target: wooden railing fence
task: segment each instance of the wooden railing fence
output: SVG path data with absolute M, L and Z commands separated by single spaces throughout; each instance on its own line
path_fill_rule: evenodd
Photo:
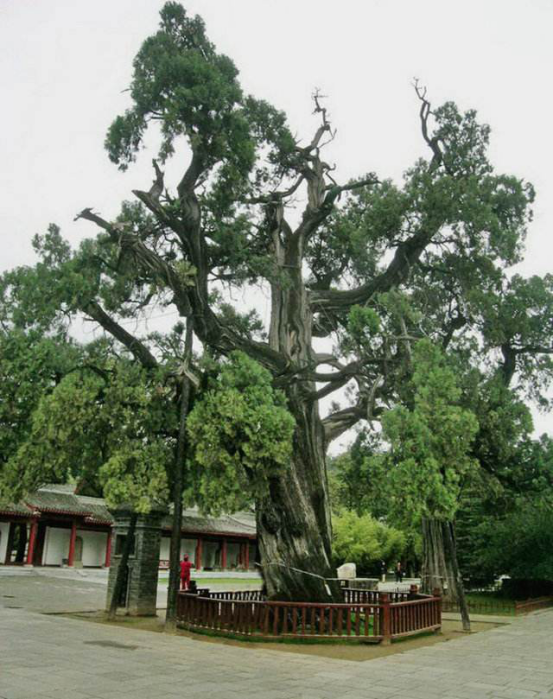
M 541 597 L 522 601 L 491 599 L 468 600 L 468 605 L 469 613 L 476 614 L 518 615 L 553 606 L 553 597 Z M 443 612 L 459 612 L 459 605 L 443 599 Z
M 277 638 L 316 639 L 334 639 L 389 643 L 394 639 L 424 631 L 437 630 L 441 625 L 441 598 L 437 596 L 424 596 L 412 591 L 408 593 L 382 593 L 365 590 L 344 590 L 344 603 L 298 603 L 263 600 L 260 591 L 210 592 L 203 590 L 198 594 L 182 592 L 178 595 L 177 617 L 179 625 L 185 628 L 210 630 L 224 635 L 253 636 L 267 640 Z
M 553 597 L 547 596 L 548 597 L 543 597 L 531 599 L 524 601 L 517 601 L 515 604 L 515 614 L 522 614 L 553 606 Z

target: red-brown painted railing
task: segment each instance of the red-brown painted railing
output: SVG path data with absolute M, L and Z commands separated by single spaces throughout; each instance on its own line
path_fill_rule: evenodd
M 329 638 L 388 643 L 394 638 L 439 628 L 441 624 L 441 598 L 424 596 L 413 593 L 395 593 L 393 602 L 389 594 L 363 590 L 348 590 L 343 604 L 277 602 L 263 600 L 260 591 L 217 592 L 197 594 L 180 592 L 178 597 L 177 616 L 180 626 L 191 629 L 206 629 L 229 635 L 255 636 L 261 638 Z
M 344 597 L 344 601 L 350 603 L 365 603 L 378 604 L 380 601 L 381 592 L 377 590 L 370 590 L 345 588 L 342 590 Z M 390 603 L 403 602 L 414 598 L 418 593 L 413 591 L 407 592 L 403 592 L 396 591 L 387 593 Z
M 539 598 L 529 599 L 525 601 L 517 601 L 515 604 L 515 614 L 522 614 L 541 609 L 553 606 L 553 597 L 549 596 Z
M 238 601 L 263 601 L 263 596 L 261 590 L 243 590 L 241 591 L 220 591 L 208 592 L 208 594 L 203 596 L 208 596 L 212 599 Z
M 394 638 L 420 633 L 421 631 L 438 629 L 441 625 L 441 597 L 427 597 L 422 599 L 414 599 L 390 605 L 390 614 L 391 636 Z
M 493 598 L 487 600 L 484 598 L 476 600 L 468 600 L 468 606 L 469 612 L 475 614 L 517 615 L 526 613 L 548 607 L 553 606 L 553 597 L 542 597 L 522 601 L 504 600 Z M 458 603 L 454 603 L 444 600 L 443 611 L 450 612 L 459 612 L 459 607 Z

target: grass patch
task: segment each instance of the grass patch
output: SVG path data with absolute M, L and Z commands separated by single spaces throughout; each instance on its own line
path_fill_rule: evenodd
M 464 637 L 460 621 L 443 620 L 441 633 L 424 632 L 419 635 L 398 639 L 388 646 L 367 642 L 354 642 L 336 639 L 314 639 L 309 642 L 298 642 L 293 639 L 283 639 L 284 642 L 266 641 L 257 642 L 253 639 L 247 639 L 243 637 L 231 638 L 218 635 L 211 635 L 179 629 L 177 633 L 193 641 L 240 648 L 244 650 L 266 650 L 348 661 L 361 662 L 436 644 Z M 105 613 L 84 613 L 65 614 L 64 616 L 82 621 L 94 622 L 128 629 L 132 637 L 132 630 L 162 632 L 164 616 L 160 609 L 159 617 L 135 618 L 119 614 L 116 622 L 107 622 Z M 496 627 L 497 623 L 479 622 L 472 622 L 472 633 L 489 630 Z
M 475 614 L 513 616 L 515 615 L 515 601 L 507 598 L 498 593 L 490 592 L 491 593 L 482 592 L 478 593 L 468 593 L 466 597 L 470 612 Z
M 188 633 L 215 639 L 228 639 L 244 643 L 255 643 L 267 645 L 266 643 L 284 645 L 322 645 L 350 643 L 351 644 L 373 644 L 378 642 L 374 637 L 358 638 L 343 636 L 334 636 L 325 638 L 304 636 L 265 636 L 255 634 L 249 635 L 234 633 L 230 631 L 220 632 L 215 630 L 200 628 L 187 629 Z
M 227 577 L 207 578 L 196 578 L 192 577 L 192 580 L 194 580 L 199 588 L 208 587 L 216 585 L 225 585 L 225 586 L 237 584 L 243 585 L 247 584 L 253 587 L 251 589 L 261 588 L 261 580 L 258 580 L 250 578 Z M 168 574 L 159 577 L 159 583 L 167 585 L 169 578 Z

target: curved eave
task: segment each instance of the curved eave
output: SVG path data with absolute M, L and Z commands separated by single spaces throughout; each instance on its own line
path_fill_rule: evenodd
M 87 524 L 96 525 L 107 526 L 111 527 L 114 523 L 110 520 L 103 520 L 89 517 L 85 517 L 85 521 Z
M 30 510 L 27 512 L 23 512 L 19 511 L 19 512 L 7 509 L 0 508 L 0 515 L 5 516 L 13 517 L 17 517 L 27 519 L 37 515 L 37 513 Z
M 231 538 L 242 538 L 252 540 L 256 540 L 258 536 L 254 533 L 243 533 L 220 531 L 213 531 L 209 532 L 203 531 L 183 529 L 181 530 L 181 534 L 191 535 L 196 536 L 209 536 L 216 537 L 223 536 Z M 163 527 L 164 531 L 172 531 L 171 527 L 167 526 Z

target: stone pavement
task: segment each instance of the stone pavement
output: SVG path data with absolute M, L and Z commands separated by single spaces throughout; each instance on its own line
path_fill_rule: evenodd
M 322 699 L 338 697 L 347 699 L 542 699 L 553 696 L 553 611 L 543 611 L 518 619 L 512 624 L 461 639 L 364 662 L 352 662 L 267 650 L 256 644 L 245 647 L 214 644 L 192 639 L 105 625 L 0 606 L 0 698 L 5 699 L 127 699 L 197 699 L 212 696 L 234 699 Z
M 0 566 L 0 605 L 27 609 L 32 611 L 59 613 L 66 612 L 93 611 L 105 608 L 107 590 L 108 570 L 94 569 L 50 568 L 28 568 Z M 225 589 L 259 587 L 259 579 L 256 574 L 244 574 L 252 583 L 237 582 L 233 584 L 231 574 L 222 578 L 221 587 Z M 166 608 L 167 590 L 167 582 L 158 585 L 157 604 L 158 609 Z M 193 579 L 200 580 L 211 576 L 195 574 Z M 210 586 L 215 588 L 219 584 L 211 582 Z
M 105 608 L 107 587 L 105 583 L 83 578 L 64 578 L 60 576 L 47 577 L 31 573 L 18 576 L 0 576 L 0 611 L 2 606 L 40 612 L 55 613 L 85 611 L 91 611 Z

